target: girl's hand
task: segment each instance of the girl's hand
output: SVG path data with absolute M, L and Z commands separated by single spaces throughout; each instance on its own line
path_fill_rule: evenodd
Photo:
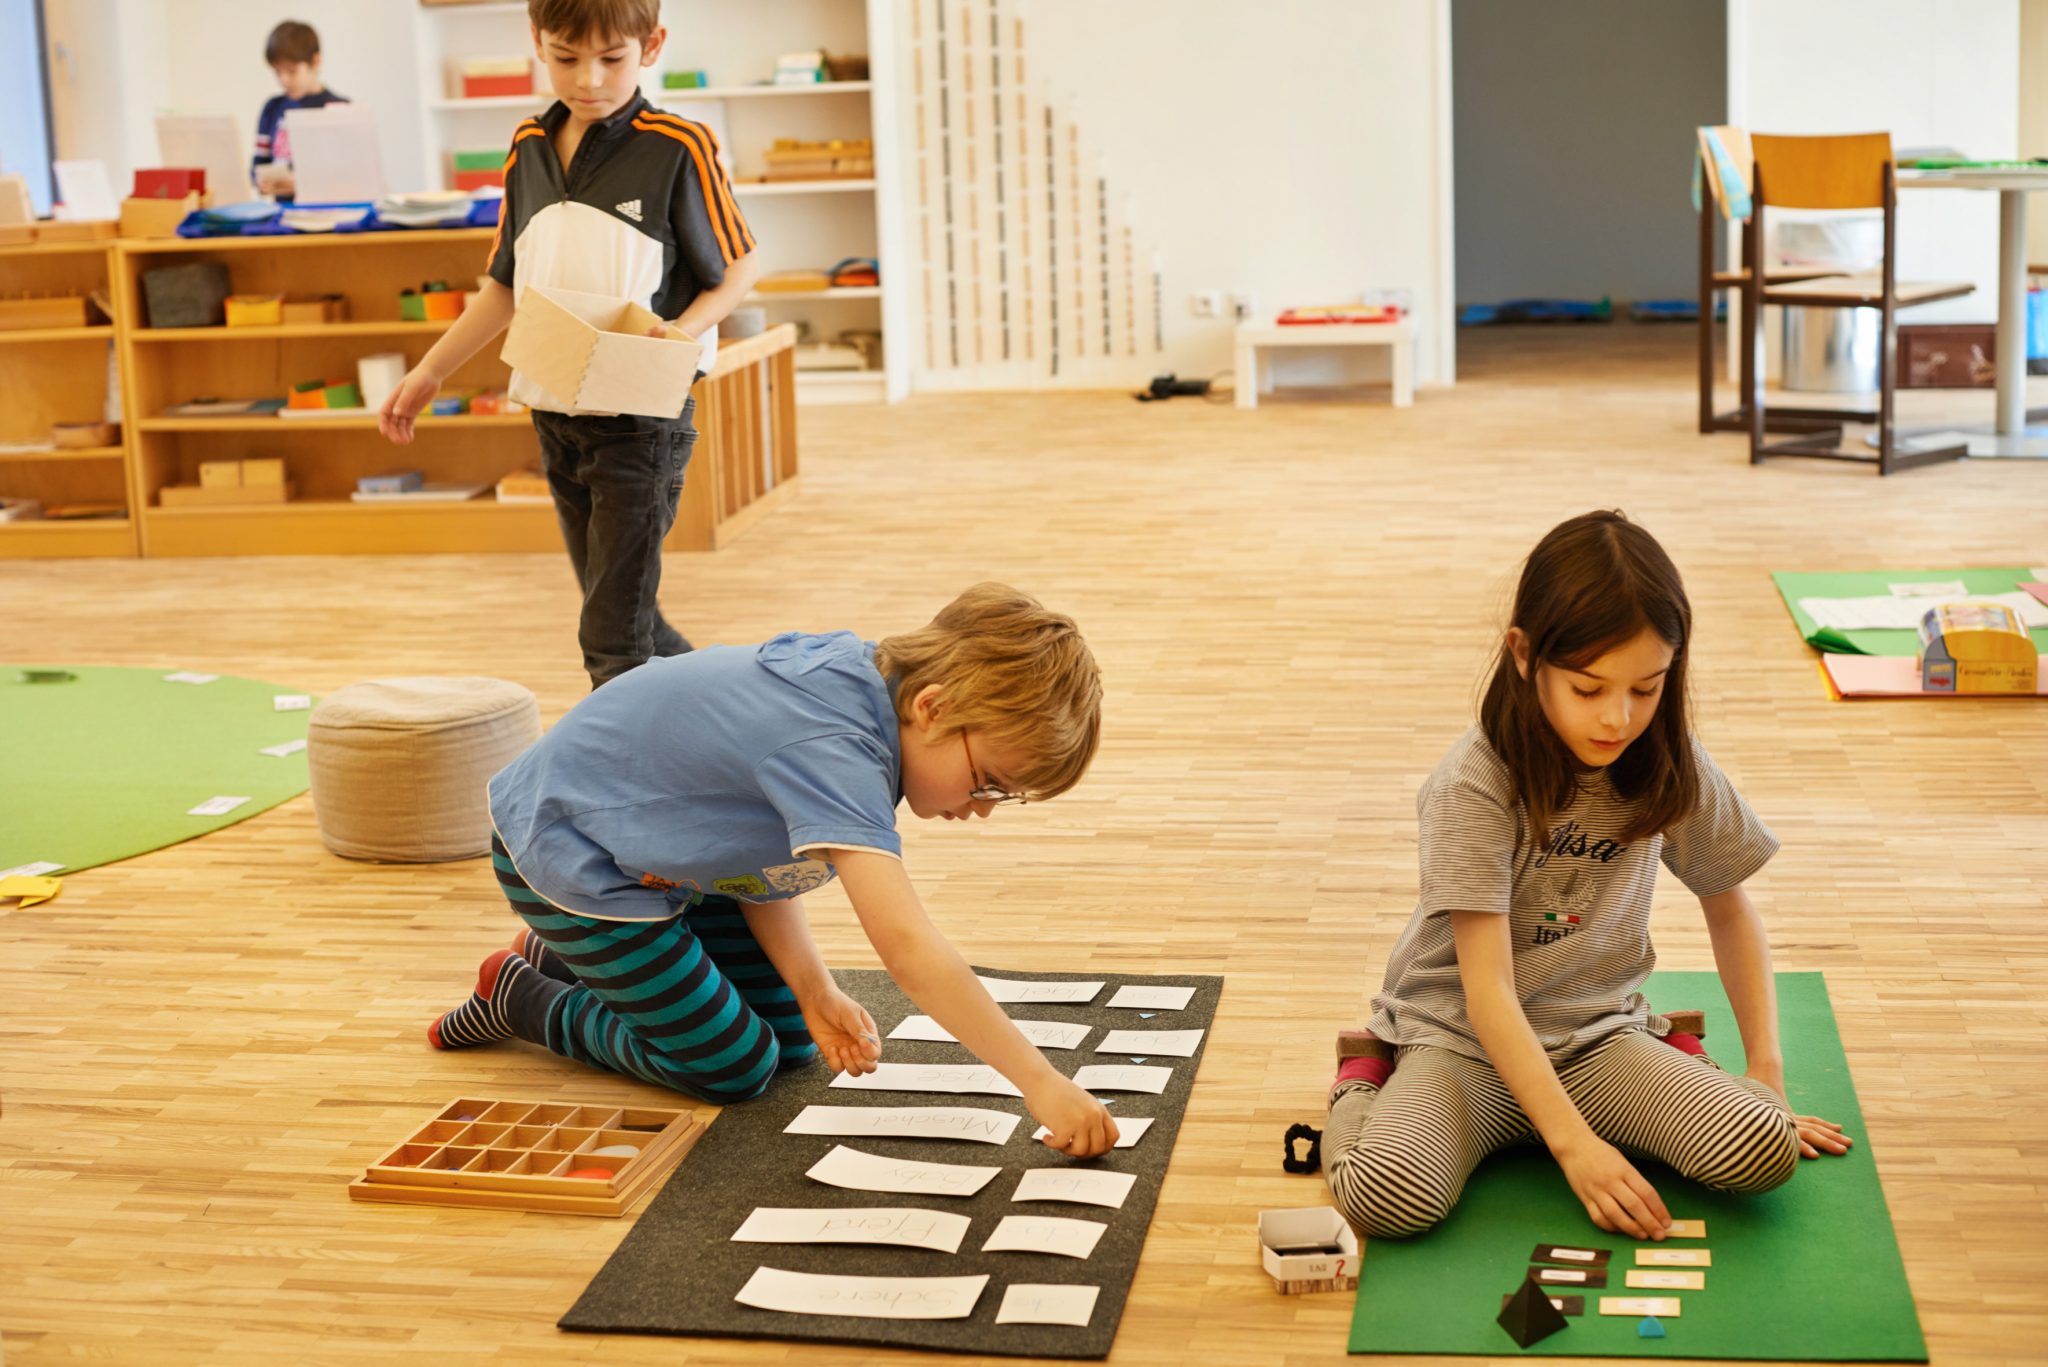
M 856 1001 L 835 988 L 820 999 L 800 1004 L 808 1029 L 832 1071 L 859 1076 L 874 1072 L 881 1053 L 878 1029 L 871 1015 Z
M 1114 1120 L 1101 1102 L 1065 1076 L 1054 1074 L 1045 1083 L 1026 1092 L 1025 1100 L 1033 1116 L 1050 1132 L 1043 1141 L 1048 1146 L 1076 1158 L 1089 1158 L 1110 1151 L 1119 1135 Z
M 1662 1241 L 1672 1219 L 1658 1194 L 1618 1149 L 1588 1131 L 1583 1142 L 1555 1153 L 1570 1186 L 1595 1225 L 1605 1231 L 1626 1234 L 1634 1238 Z
M 1845 1154 L 1854 1141 L 1842 1132 L 1842 1127 L 1826 1120 L 1809 1116 L 1796 1116 L 1802 1159 L 1818 1158 L 1822 1152 L 1837 1155 Z
M 386 399 L 379 412 L 379 430 L 387 440 L 400 445 L 411 443 L 415 435 L 415 418 L 430 404 L 440 385 L 439 378 L 426 372 L 423 366 L 415 366 Z

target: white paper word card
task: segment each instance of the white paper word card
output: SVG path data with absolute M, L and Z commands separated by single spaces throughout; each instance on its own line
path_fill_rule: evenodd
M 817 1181 L 840 1188 L 865 1191 L 965 1197 L 973 1195 L 1003 1170 L 999 1167 L 945 1164 L 883 1157 L 840 1145 L 835 1147 L 808 1170 L 807 1175 Z
M 854 1107 L 807 1105 L 785 1128 L 785 1133 L 836 1136 L 864 1136 L 963 1140 L 1001 1145 L 1007 1142 L 1022 1117 L 982 1108 Z
M 981 1247 L 983 1252 L 1008 1251 L 1045 1253 L 1082 1259 L 1089 1257 L 1108 1226 L 1095 1221 L 1041 1216 L 1005 1216 Z
M 1017 1283 L 1007 1287 L 995 1323 L 1057 1324 L 1084 1327 L 1090 1322 L 1100 1288 L 1095 1286 Z
M 1065 981 L 1035 982 L 977 977 L 995 1002 L 1008 1004 L 1027 1003 L 1090 1003 L 1105 985 L 1104 981 Z
M 1097 1046 L 1094 1052 L 1142 1056 L 1156 1055 L 1178 1057 L 1191 1057 L 1200 1045 L 1204 1032 L 1200 1029 L 1174 1031 L 1111 1030 Z
M 1711 1267 L 1712 1259 L 1711 1250 L 1705 1249 L 1640 1248 L 1636 1250 L 1635 1262 L 1639 1266 Z
M 914 1208 L 835 1208 L 829 1209 L 756 1208 L 731 1237 L 732 1241 L 799 1244 L 818 1243 L 846 1243 L 925 1248 L 947 1253 L 957 1253 L 971 1223 L 965 1215 Z
M 1072 1077 L 1077 1085 L 1087 1090 L 1148 1092 L 1155 1095 L 1163 1093 L 1172 1073 L 1171 1068 L 1142 1065 L 1114 1065 L 1103 1064 L 1082 1066 Z
M 1013 1020 L 1013 1024 L 1032 1043 L 1043 1049 L 1072 1049 L 1077 1047 L 1093 1028 L 1084 1024 L 1049 1021 Z M 942 1042 L 957 1042 L 957 1038 L 928 1015 L 909 1016 L 888 1034 L 890 1039 Z
M 246 796 L 215 796 L 189 810 L 186 814 L 196 816 L 208 816 L 225 815 L 251 800 Z
M 281 758 L 305 751 L 307 747 L 307 739 L 300 738 L 260 749 L 258 753 Z
M 1153 1118 L 1118 1117 L 1116 1121 L 1119 1135 L 1114 1147 L 1119 1149 L 1135 1147 L 1153 1122 Z M 1041 1125 L 1034 1133 L 1033 1139 L 1044 1140 L 1050 1133 L 1049 1129 Z
M 1599 1313 L 1604 1316 L 1676 1318 L 1681 1316 L 1683 1299 L 1676 1297 L 1599 1297 Z
M 737 1302 L 757 1308 L 795 1314 L 890 1319 L 962 1319 L 968 1317 L 989 1279 L 987 1275 L 926 1278 L 872 1277 L 799 1273 L 761 1266 L 735 1296 Z
M 1627 1269 L 1624 1282 L 1628 1288 L 1653 1289 L 1705 1290 L 1705 1271 L 1641 1269 Z
M 1119 988 L 1107 1003 L 1108 1007 L 1161 1010 L 1184 1010 L 1196 990 L 1192 987 L 1126 985 Z
M 309 709 L 312 704 L 311 695 L 297 694 L 273 695 L 273 710 L 280 712 Z
M 965 1093 L 1013 1096 L 1022 1096 L 1021 1091 L 992 1067 L 976 1064 L 908 1064 L 883 1062 L 878 1064 L 872 1072 L 860 1076 L 841 1072 L 828 1084 L 834 1088 L 875 1091 Z
M 1011 1198 L 1012 1202 L 1051 1201 L 1091 1204 L 1115 1209 L 1121 1207 L 1136 1180 L 1134 1175 L 1094 1169 L 1060 1167 L 1030 1169 L 1023 1174 Z
M 193 685 L 201 685 L 213 682 L 220 677 L 216 674 L 200 673 L 188 671 L 179 671 L 164 676 L 162 681 Z

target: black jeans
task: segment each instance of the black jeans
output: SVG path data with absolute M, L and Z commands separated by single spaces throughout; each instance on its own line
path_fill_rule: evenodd
M 662 542 L 675 521 L 685 472 L 697 436 L 692 396 L 679 418 L 569 416 L 535 409 L 533 418 L 562 532 L 583 597 L 578 637 L 593 689 L 652 658 L 680 655 L 693 647 L 663 616 L 658 601 Z

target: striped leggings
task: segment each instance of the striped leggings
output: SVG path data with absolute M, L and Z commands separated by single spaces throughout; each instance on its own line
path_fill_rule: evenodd
M 520 975 L 515 988 L 529 999 L 507 1003 L 507 1015 L 519 1036 L 564 1057 L 643 1080 L 719 1105 L 760 1095 L 778 1070 L 807 1064 L 819 1054 L 792 994 L 750 930 L 737 901 L 710 895 L 665 921 L 615 922 L 572 915 L 553 906 L 527 886 L 494 834 L 492 860 L 499 883 L 513 908 L 548 949 L 540 973 Z
M 1322 1148 L 1326 1177 L 1338 1207 L 1354 1226 L 1375 1237 L 1403 1237 L 1427 1230 L 1448 1215 L 1480 1160 L 1497 1149 L 1536 1138 L 1532 1126 L 1491 1063 L 1430 1045 L 1401 1048 L 1396 1069 L 1382 1089 L 1357 1080 L 1340 1086 L 1332 1102 Z M 1750 1193 L 1769 1191 L 1789 1179 L 1800 1161 L 1796 1123 L 1788 1106 L 1759 1081 L 1727 1075 L 1705 1057 L 1689 1055 L 1640 1030 L 1625 1031 L 1557 1069 L 1565 1090 L 1594 1132 L 1626 1153 L 1653 1157 L 1713 1189 Z

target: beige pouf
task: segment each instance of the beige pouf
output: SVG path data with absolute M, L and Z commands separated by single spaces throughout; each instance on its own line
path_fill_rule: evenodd
M 473 857 L 488 853 L 491 831 L 486 786 L 490 777 L 541 736 L 537 701 L 526 688 L 498 679 L 418 677 L 377 680 L 344 687 L 322 701 L 309 718 L 308 751 L 312 796 L 322 840 L 333 852 L 349 858 L 394 862 L 429 862 Z

